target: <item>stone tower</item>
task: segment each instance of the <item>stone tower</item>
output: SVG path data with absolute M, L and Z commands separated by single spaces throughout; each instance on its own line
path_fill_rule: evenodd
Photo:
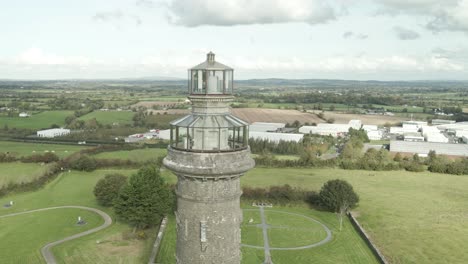
M 177 231 L 176 260 L 177 264 L 239 264 L 241 260 L 240 246 L 241 242 L 240 226 L 242 221 L 242 212 L 240 208 L 240 199 L 241 193 L 240 178 L 245 172 L 254 167 L 254 162 L 250 155 L 250 150 L 248 144 L 248 124 L 235 116 L 231 115 L 229 105 L 233 100 L 233 69 L 215 61 L 215 54 L 209 52 L 206 61 L 188 70 L 189 76 L 188 90 L 192 108 L 191 114 L 171 122 L 171 139 L 167 157 L 164 160 L 164 165 L 178 177 L 176 190 L 177 198 L 177 209 L 176 213 Z

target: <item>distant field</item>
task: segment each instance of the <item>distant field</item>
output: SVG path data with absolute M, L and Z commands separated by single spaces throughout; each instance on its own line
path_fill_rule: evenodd
M 77 146 L 66 145 L 52 144 L 28 143 L 17 142 L 7 141 L 0 141 L 0 153 L 8 153 L 17 157 L 34 155 L 35 154 L 43 154 L 47 152 L 52 152 L 58 156 L 62 158 L 70 155 L 83 149 L 85 147 Z
M 131 124 L 134 113 L 129 111 L 101 111 L 97 110 L 78 118 L 81 120 L 89 120 L 95 118 L 100 123 L 105 125 L 109 124 L 112 125 L 113 123 L 124 124 Z
M 358 219 L 387 258 L 393 263 L 468 263 L 468 252 L 464 249 L 468 241 L 468 213 L 466 205 L 468 204 L 468 177 L 426 172 L 416 173 L 401 171 L 384 171 L 380 172 L 353 170 L 327 169 L 310 169 L 300 168 L 296 169 L 260 168 L 255 168 L 240 180 L 243 186 L 257 187 L 287 184 L 311 190 L 318 190 L 328 180 L 337 178 L 344 179 L 350 182 L 360 196 L 361 200 L 355 211 L 359 215 Z M 277 262 L 281 263 L 295 263 L 293 262 Z
M 35 114 L 30 117 L 26 118 L 14 117 L 10 117 L 0 116 L 0 126 L 3 128 L 6 124 L 10 128 L 33 129 L 50 128 L 54 124 L 62 127 L 65 123 L 65 118 L 68 116 L 73 114 L 73 111 L 67 111 L 46 111 L 36 114 Z
M 65 237 L 91 229 L 100 225 L 104 222 L 102 218 L 96 214 L 88 211 L 76 209 L 59 209 L 50 211 L 38 212 L 17 216 L 4 218 L 0 218 L 0 246 L 1 250 L 0 257 L 2 263 L 45 263 L 39 249 L 49 242 L 55 241 Z M 88 223 L 83 226 L 76 226 L 77 216 L 81 216 Z
M 279 160 L 299 160 L 300 158 L 300 156 L 294 155 L 281 155 L 275 154 L 274 157 Z M 259 156 L 259 154 L 252 154 L 253 159 L 254 158 Z
M 95 158 L 102 159 L 129 159 L 137 162 L 156 161 L 158 157 L 166 155 L 167 151 L 166 149 L 154 148 L 146 148 L 144 149 L 139 149 L 127 151 L 120 151 L 106 152 L 100 153 L 94 156 Z
M 43 165 L 32 163 L 27 163 L 13 162 L 11 163 L 0 163 L 0 188 L 4 187 L 10 183 L 16 183 L 29 182 L 39 177 L 48 169 L 48 165 Z
M 231 110 L 234 115 L 249 123 L 258 122 L 273 122 L 288 123 L 292 123 L 297 120 L 302 123 L 308 122 L 311 123 L 323 123 L 324 121 L 320 119 L 315 115 L 310 113 L 306 113 L 295 110 L 266 109 L 260 108 L 233 108 Z
M 363 124 L 368 125 L 383 125 L 386 123 L 396 123 L 401 122 L 405 120 L 410 120 L 410 118 L 396 116 L 376 115 L 370 115 L 348 114 L 335 112 L 325 111 L 324 114 L 324 118 L 328 119 L 332 118 L 334 119 L 334 123 L 338 124 L 342 123 L 348 123 L 350 120 L 355 119 L 361 120 Z M 322 111 L 314 111 L 318 113 Z

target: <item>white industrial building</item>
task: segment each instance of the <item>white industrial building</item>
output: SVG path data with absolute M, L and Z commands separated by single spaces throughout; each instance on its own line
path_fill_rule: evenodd
M 167 130 L 150 130 L 149 132 L 137 134 L 130 135 L 123 140 L 127 143 L 133 143 L 145 140 L 154 139 L 162 139 L 169 140 L 170 138 L 170 131 L 169 129 Z
M 389 133 L 392 134 L 399 135 L 403 135 L 407 133 L 418 133 L 419 129 L 417 126 L 407 125 L 404 127 L 390 127 L 390 129 Z
M 432 123 L 433 126 L 437 125 L 452 124 L 456 122 L 457 121 L 451 120 L 437 119 L 433 119 L 431 123 Z
M 429 124 L 425 121 L 403 121 L 402 124 L 403 128 L 405 125 L 410 126 L 415 126 L 419 128 L 424 127 L 422 126 L 426 126 Z
M 255 139 L 267 140 L 271 142 L 275 142 L 276 143 L 280 141 L 290 141 L 299 142 L 303 139 L 304 135 L 304 134 L 283 133 L 262 132 L 255 132 L 250 131 L 249 133 L 249 137 Z
M 70 134 L 70 129 L 56 128 L 52 129 L 49 129 L 45 130 L 37 131 L 37 136 L 39 137 L 48 138 L 52 138 L 56 137 L 63 136 Z
M 439 154 L 445 155 L 460 156 L 468 156 L 468 144 L 455 144 L 445 143 L 423 142 L 396 141 L 390 141 L 390 152 L 411 153 L 415 153 L 419 154 L 426 155 L 432 150 Z
M 363 124 L 362 129 L 365 130 L 370 141 L 371 140 L 381 140 L 383 137 L 383 131 L 378 129 L 378 126 L 376 125 L 364 125 Z
M 468 122 L 458 122 L 456 123 L 439 125 L 437 126 L 439 129 L 447 131 L 447 132 L 456 133 L 456 131 L 461 130 L 468 130 Z
M 25 112 L 21 112 L 20 114 L 19 112 L 19 117 L 24 117 L 22 118 L 26 117 L 30 117 L 31 115 Z
M 320 123 L 316 125 L 318 126 L 303 126 L 299 128 L 299 132 L 305 134 L 316 134 L 324 136 L 328 136 L 329 135 L 335 137 L 343 136 L 347 134 L 350 128 L 356 129 L 360 129 L 362 126 L 362 124 L 360 120 L 350 120 L 348 124 L 336 124 Z
M 283 123 L 273 123 L 259 122 L 255 122 L 249 125 L 249 131 L 258 132 L 277 132 L 282 129 L 285 128 L 285 124 Z

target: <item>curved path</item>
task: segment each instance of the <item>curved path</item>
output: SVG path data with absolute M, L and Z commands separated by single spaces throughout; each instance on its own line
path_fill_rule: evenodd
M 316 243 L 311 244 L 303 246 L 293 247 L 270 247 L 266 248 L 265 246 L 257 246 L 245 244 L 242 244 L 243 247 L 254 248 L 258 249 L 279 250 L 298 250 L 307 249 L 319 246 L 331 241 L 332 237 L 332 233 L 330 229 L 324 224 L 317 220 L 311 217 L 304 215 L 296 213 L 280 211 L 278 210 L 261 210 L 263 209 L 261 206 L 260 211 L 261 215 L 264 214 L 264 211 L 269 212 L 274 212 L 302 217 L 319 224 L 323 227 L 327 234 L 326 238 Z M 268 226 L 263 216 L 261 216 L 262 223 L 261 226 L 264 231 Z M 243 210 L 250 211 L 258 211 L 255 209 L 245 209 Z
M 67 237 L 57 241 L 46 244 L 45 246 L 41 248 L 41 253 L 45 261 L 49 264 L 53 264 L 57 263 L 53 254 L 51 251 L 52 247 L 57 245 L 89 234 L 94 233 L 108 227 L 112 224 L 112 218 L 106 213 L 100 210 L 93 208 L 81 206 L 59 206 L 55 207 L 51 207 L 38 209 L 27 211 L 15 213 L 0 216 L 0 218 L 10 217 L 25 214 L 43 211 L 68 208 L 79 209 L 90 211 L 96 213 L 101 216 L 104 220 L 104 224 L 95 228 Z

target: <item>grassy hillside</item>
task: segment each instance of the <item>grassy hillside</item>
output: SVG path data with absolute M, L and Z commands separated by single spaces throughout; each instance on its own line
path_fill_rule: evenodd
M 45 111 L 37 114 L 31 115 L 33 116 L 27 118 L 13 117 L 0 116 L 0 124 L 3 128 L 5 125 L 9 127 L 7 128 L 35 129 L 49 128 L 54 124 L 62 127 L 65 123 L 65 118 L 68 116 L 73 114 L 73 111 L 68 111 L 62 110 L 64 111 Z

